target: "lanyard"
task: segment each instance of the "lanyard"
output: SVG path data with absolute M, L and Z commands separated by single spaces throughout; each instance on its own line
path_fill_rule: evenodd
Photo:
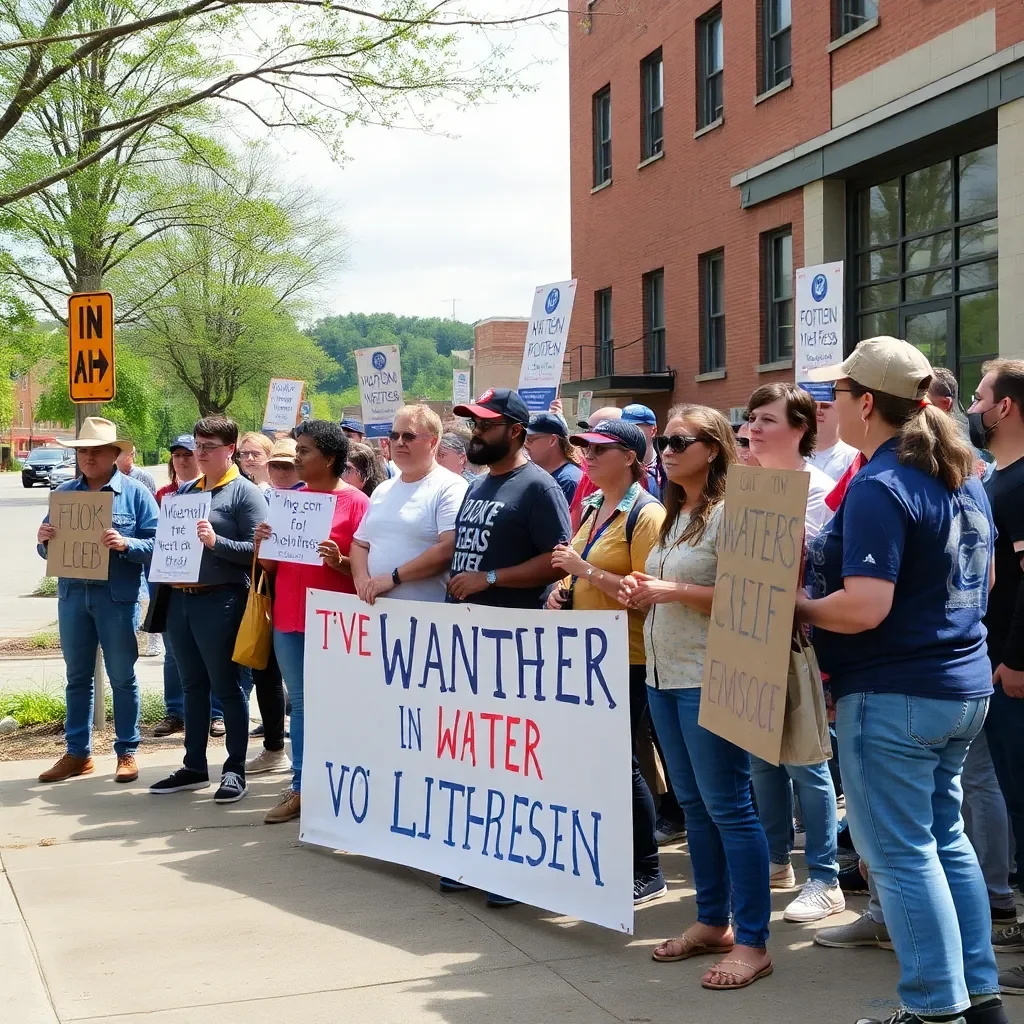
M 609 526 L 617 517 L 620 514 L 619 509 L 615 509 L 605 522 L 597 529 L 592 525 L 590 537 L 581 554 L 581 558 L 586 561 L 591 550 Z M 600 507 L 595 511 L 594 523 L 596 527 L 597 516 L 600 514 Z

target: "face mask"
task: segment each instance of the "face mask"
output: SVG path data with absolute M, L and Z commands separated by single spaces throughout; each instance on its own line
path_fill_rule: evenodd
M 984 420 L 984 413 L 990 410 L 986 410 L 982 412 L 967 413 L 970 443 L 977 449 L 987 449 L 998 422 L 989 427 Z

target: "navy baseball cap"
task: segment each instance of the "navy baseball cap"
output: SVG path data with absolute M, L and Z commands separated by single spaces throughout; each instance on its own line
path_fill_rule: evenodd
M 183 434 L 174 439 L 170 446 L 170 451 L 174 452 L 174 449 L 181 448 L 185 449 L 190 452 L 195 452 L 196 448 L 196 443 L 193 436 L 188 434 Z
M 530 413 L 526 404 L 516 391 L 508 388 L 492 388 L 484 392 L 473 404 L 454 406 L 453 415 L 460 417 L 475 417 L 485 419 L 505 418 L 512 422 L 519 423 L 525 427 L 530 424 Z
M 355 419 L 343 419 L 340 425 L 343 430 L 349 430 L 360 434 L 365 435 L 365 429 L 363 423 Z
M 556 414 L 548 412 L 541 412 L 533 415 L 530 420 L 527 433 L 531 435 L 543 434 L 550 435 L 556 435 L 567 439 L 569 433 L 567 424 L 564 419 Z
M 569 439 L 571 443 L 578 446 L 618 444 L 634 452 L 641 463 L 647 454 L 647 439 L 635 424 L 620 420 L 602 420 L 587 432 L 573 435 Z
M 636 424 L 653 425 L 657 425 L 657 420 L 653 411 L 647 406 L 640 404 L 630 404 L 623 409 L 621 418 L 624 422 Z

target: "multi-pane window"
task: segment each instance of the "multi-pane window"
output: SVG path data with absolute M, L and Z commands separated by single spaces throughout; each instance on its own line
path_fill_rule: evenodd
M 791 358 L 793 353 L 793 331 L 794 317 L 792 233 L 790 227 L 765 236 L 764 242 L 764 290 L 766 303 L 765 316 L 766 333 L 765 344 L 765 360 L 769 363 Z
M 726 362 L 725 349 L 726 344 L 724 283 L 725 265 L 724 252 L 720 251 L 701 256 L 701 290 L 702 310 L 701 333 L 702 348 L 701 355 L 701 372 L 710 372 L 725 369 Z
M 723 113 L 724 100 L 723 81 L 724 53 L 722 9 L 720 5 L 697 22 L 698 48 L 698 94 L 699 100 L 698 127 L 703 128 L 719 119 Z
M 882 335 L 898 336 L 918 346 L 933 365 L 951 368 L 958 376 L 962 394 L 970 395 L 980 380 L 982 362 L 998 354 L 998 304 L 997 149 L 993 146 L 965 153 L 864 189 L 854 196 L 857 227 L 854 250 L 856 330 L 858 339 Z
M 644 350 L 644 370 L 648 373 L 663 372 L 666 368 L 664 286 L 664 270 L 660 269 L 644 275 L 643 282 Z
M 762 0 L 763 58 L 763 90 L 767 91 L 791 79 L 791 0 Z
M 663 151 L 663 67 L 662 52 L 660 48 L 641 62 L 641 100 L 642 122 L 641 159 L 649 159 Z
M 878 13 L 878 5 L 877 0 L 833 0 L 833 38 L 837 39 L 857 29 L 867 22 L 877 17 Z
M 612 316 L 612 288 L 595 292 L 595 331 L 596 375 L 601 376 L 611 375 L 614 371 L 614 358 Z
M 611 91 L 609 85 L 593 96 L 593 111 L 594 187 L 610 182 L 612 175 L 611 134 Z

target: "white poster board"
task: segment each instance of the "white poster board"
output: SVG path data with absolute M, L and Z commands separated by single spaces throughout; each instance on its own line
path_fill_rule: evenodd
M 578 396 L 577 403 L 577 421 L 583 421 L 588 420 L 591 414 L 592 403 L 593 395 L 593 391 L 581 391 Z
M 259 553 L 260 559 L 315 565 L 323 564 L 318 552 L 320 543 L 329 538 L 336 504 L 336 494 L 312 491 L 275 489 L 271 492 L 268 520 L 272 530 L 272 536 L 261 543 Z
M 162 499 L 148 578 L 149 582 L 190 584 L 198 582 L 204 546 L 197 536 L 197 525 L 200 520 L 208 519 L 210 507 L 210 495 L 204 492 L 193 492 L 185 495 L 167 495 Z
M 796 274 L 795 297 L 795 351 L 796 383 L 807 391 L 818 401 L 829 401 L 833 398 L 832 385 L 808 381 L 808 371 L 842 362 L 844 355 L 843 332 L 844 296 L 843 265 L 842 261 L 797 269 Z
M 576 289 L 576 279 L 536 287 L 519 380 L 518 391 L 531 412 L 546 411 L 558 393 Z
M 389 436 L 396 412 L 404 403 L 399 350 L 397 346 L 382 346 L 380 347 L 354 350 L 361 403 L 362 418 L 367 438 L 377 438 Z
M 632 805 L 626 613 L 609 611 L 564 613 L 381 599 L 372 607 L 347 594 L 308 591 L 304 672 L 305 701 L 304 762 L 300 840 L 429 871 L 545 909 L 632 934 Z
M 299 421 L 305 383 L 301 380 L 274 378 L 270 382 L 262 430 L 267 431 L 290 431 Z
M 471 382 L 471 370 L 453 370 L 453 405 L 467 404 L 472 401 Z

